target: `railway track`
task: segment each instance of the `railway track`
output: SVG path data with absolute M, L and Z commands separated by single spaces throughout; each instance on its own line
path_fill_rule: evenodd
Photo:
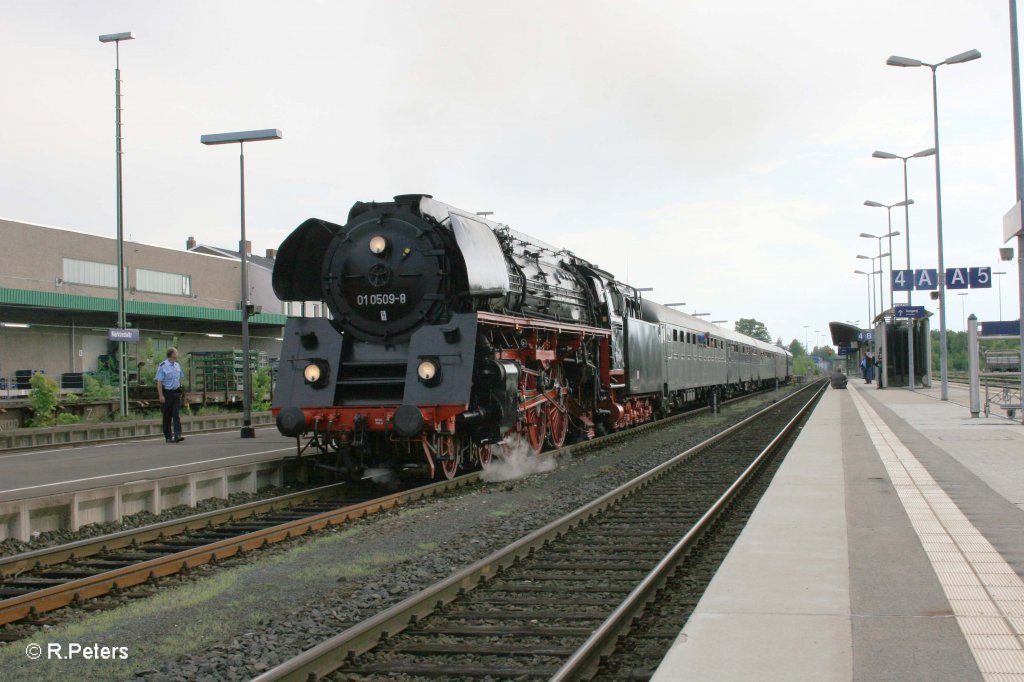
M 1000 372 L 996 373 L 990 372 L 980 374 L 980 383 L 982 387 L 987 386 L 999 388 L 1006 387 L 1016 387 L 1020 385 L 1020 377 L 1019 373 Z M 965 373 L 949 373 L 949 379 L 950 383 L 969 385 L 969 375 Z
M 629 482 L 396 605 L 256 677 L 257 682 L 313 680 L 327 676 L 347 680 L 420 679 L 576 679 L 589 677 L 640 613 L 712 524 L 738 497 L 760 469 L 790 438 L 825 388 L 820 381 L 763 410 Z
M 126 589 L 282 541 L 473 484 L 480 479 L 476 472 L 372 499 L 354 497 L 346 484 L 335 484 L 62 545 L 0 558 L 0 626 L 22 621 L 32 625 L 46 624 L 46 612 L 105 596 L 115 590 Z M 547 454 L 560 457 L 571 456 L 622 440 L 648 429 L 657 428 L 707 412 L 703 408 L 563 448 Z M 16 631 L 0 632 L 0 640 L 17 640 L 27 633 Z M 722 403 L 735 403 L 760 394 L 753 394 Z

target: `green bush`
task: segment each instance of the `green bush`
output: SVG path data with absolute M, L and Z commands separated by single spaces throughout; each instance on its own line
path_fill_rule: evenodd
M 102 379 L 98 379 L 88 374 L 83 376 L 84 384 L 83 399 L 87 401 L 101 402 L 113 399 L 115 394 L 115 389 L 110 383 L 108 378 L 104 376 Z
M 48 426 L 54 422 L 54 414 L 60 402 L 60 389 L 56 382 L 47 378 L 43 373 L 35 373 L 32 377 L 30 383 L 29 403 L 34 415 L 31 420 L 31 426 Z
M 56 415 L 55 423 L 59 425 L 79 423 L 82 419 L 79 415 L 67 412 L 63 412 Z
M 255 411 L 265 411 L 270 409 L 271 375 L 269 368 L 260 368 L 254 373 L 252 384 L 252 409 Z

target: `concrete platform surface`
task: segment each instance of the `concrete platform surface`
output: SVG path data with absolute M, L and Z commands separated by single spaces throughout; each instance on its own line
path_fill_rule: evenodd
M 184 443 L 168 444 L 161 438 L 21 452 L 0 453 L 0 502 L 9 501 L 181 474 L 227 466 L 279 459 L 295 451 L 295 440 L 282 437 L 273 426 L 256 429 L 256 439 L 241 439 L 236 431 L 199 434 L 187 434 Z
M 851 391 L 827 390 L 745 528 L 653 679 L 659 682 L 682 680 L 926 680 L 1024 682 L 1024 510 L 1024 426 L 999 417 L 971 419 L 964 405 L 939 401 L 926 392 L 875 388 L 851 382 Z

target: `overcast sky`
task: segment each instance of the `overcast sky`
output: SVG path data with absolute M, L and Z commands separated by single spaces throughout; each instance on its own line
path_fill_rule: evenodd
M 101 2 L 0 0 L 0 121 L 0 217 L 114 235 L 113 46 L 98 43 L 99 33 L 134 31 L 137 39 L 121 46 L 125 117 L 125 226 L 133 240 L 182 248 L 188 235 L 219 246 L 238 243 L 237 149 L 199 145 L 200 134 L 277 126 L 285 139 L 247 146 L 248 223 L 256 251 L 272 248 L 308 216 L 343 222 L 352 203 L 419 191 L 469 211 L 494 210 L 494 218 L 593 261 L 665 302 L 684 301 L 715 319 L 759 318 L 774 336 L 803 339 L 808 324 L 812 346 L 831 320 L 866 320 L 868 291 L 857 253 L 877 254 L 877 244 L 857 234 L 886 232 L 886 210 L 863 207 L 865 198 L 891 204 L 903 199 L 902 163 L 870 158 L 876 148 L 906 155 L 933 146 L 929 70 L 886 67 L 890 53 L 934 62 L 975 47 L 983 59 L 938 70 L 946 266 L 998 265 L 1002 216 L 1015 201 L 1007 5 L 1003 1 L 923 0 L 675 2 L 342 2 Z M 916 267 L 936 267 L 934 160 L 921 158 L 910 163 L 912 258 Z M 970 292 L 965 306 L 983 319 L 998 319 L 997 290 Z M 1004 317 L 1016 319 L 1016 264 L 1006 263 L 1003 291 Z M 950 294 L 949 329 L 962 330 L 961 298 Z M 900 268 L 906 253 L 902 236 L 893 250 Z M 902 210 L 893 210 L 893 228 L 904 231 Z

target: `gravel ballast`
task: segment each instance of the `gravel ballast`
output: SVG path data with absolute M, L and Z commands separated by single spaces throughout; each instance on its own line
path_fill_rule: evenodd
M 553 470 L 510 481 L 482 484 L 444 497 L 416 503 L 232 561 L 230 566 L 213 567 L 150 589 L 148 598 L 114 597 L 113 608 L 54 627 L 0 648 L 0 677 L 23 680 L 43 679 L 246 680 L 364 619 L 651 468 L 792 391 L 785 389 L 723 408 L 721 417 L 704 415 L 674 423 L 560 464 Z M 28 643 L 67 645 L 71 642 L 128 647 L 128 660 L 27 660 L 24 651 Z

